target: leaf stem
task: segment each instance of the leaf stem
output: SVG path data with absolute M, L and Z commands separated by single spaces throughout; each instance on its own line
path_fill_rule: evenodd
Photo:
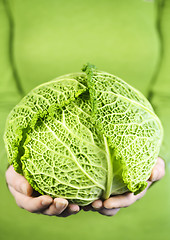
M 103 198 L 105 199 L 109 198 L 109 197 L 111 193 L 112 186 L 113 176 L 113 171 L 112 156 L 110 152 L 110 149 L 108 143 L 107 138 L 103 135 L 105 147 L 107 160 L 108 168 L 107 180 L 105 192 L 103 194 Z

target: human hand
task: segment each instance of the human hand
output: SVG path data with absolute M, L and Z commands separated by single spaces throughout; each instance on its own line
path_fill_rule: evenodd
M 86 211 L 90 211 L 88 210 L 95 211 L 96 211 L 103 215 L 109 216 L 113 216 L 121 209 L 119 208 L 124 208 L 129 206 L 131 205 L 138 200 L 142 198 L 145 194 L 147 190 L 151 185 L 152 183 L 157 181 L 161 179 L 165 174 L 165 164 L 164 162 L 159 156 L 156 164 L 153 169 L 150 177 L 147 182 L 148 182 L 148 185 L 146 189 L 137 195 L 135 195 L 132 193 L 126 193 L 121 195 L 115 196 L 113 196 L 106 200 L 105 201 L 99 200 L 94 201 L 92 204 L 87 206 L 83 208 L 85 212 Z
M 10 191 L 14 197 L 18 206 L 25 209 L 30 212 L 36 213 L 40 213 L 45 215 L 65 217 L 76 213 L 80 211 L 80 207 L 75 204 L 69 204 L 66 199 L 56 198 L 54 199 L 47 195 L 44 195 L 36 197 L 33 196 L 33 189 L 24 177 L 19 174 L 15 172 L 13 166 L 10 166 L 6 172 L 6 180 Z M 147 190 L 153 182 L 160 180 L 164 176 L 165 172 L 165 165 L 164 161 L 160 158 L 158 158 L 157 162 L 153 169 L 150 177 L 148 181 L 148 185 L 146 189 L 137 195 L 135 195 L 132 193 L 127 193 L 120 195 L 111 197 L 105 201 L 99 200 L 94 201 L 90 206 L 83 207 L 84 211 L 90 211 L 88 210 L 96 211 L 103 215 L 112 216 L 116 214 L 121 208 L 129 206 L 144 196 Z
M 16 202 L 19 207 L 33 213 L 37 213 L 52 216 L 66 217 L 76 213 L 79 212 L 80 208 L 78 205 L 74 204 L 70 204 L 66 199 L 56 198 L 54 199 L 47 195 L 43 195 L 35 197 L 33 189 L 26 179 L 21 175 L 16 172 L 13 167 L 14 166 L 11 166 L 7 169 L 6 174 L 6 181 L 8 185 L 8 187 L 10 191 L 14 197 Z

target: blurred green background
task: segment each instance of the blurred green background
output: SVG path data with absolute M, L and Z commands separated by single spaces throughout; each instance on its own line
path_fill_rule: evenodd
M 0 195 L 0 240 L 41 239 L 92 239 L 96 240 L 105 239 L 150 239 L 169 239 L 170 233 L 170 185 L 170 150 L 168 146 L 170 141 L 170 69 L 170 0 L 149 1 L 139 0 L 83 0 L 24 0 L 0 0 Z M 148 191 L 145 197 L 128 208 L 122 209 L 115 217 L 106 217 L 93 212 L 81 212 L 77 215 L 66 218 L 51 217 L 32 214 L 18 208 L 6 185 L 4 176 L 7 165 L 6 155 L 2 138 L 7 115 L 12 108 L 27 92 L 37 85 L 63 74 L 80 71 L 82 65 L 87 62 L 91 62 L 100 69 L 117 75 L 144 93 L 151 101 L 164 126 L 165 134 L 161 155 L 166 161 L 166 176 L 152 187 Z

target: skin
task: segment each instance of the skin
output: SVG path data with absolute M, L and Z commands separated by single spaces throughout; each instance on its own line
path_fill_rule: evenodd
M 56 198 L 54 199 L 47 195 L 38 195 L 34 192 L 32 188 L 26 179 L 14 170 L 13 166 L 9 167 L 6 172 L 6 181 L 9 189 L 11 193 L 15 199 L 17 205 L 21 208 L 33 213 L 37 213 L 51 216 L 66 217 L 78 213 L 82 209 L 85 211 L 95 211 L 103 215 L 108 216 L 113 216 L 122 208 L 128 207 L 144 196 L 150 186 L 155 182 L 160 180 L 165 174 L 165 165 L 164 161 L 159 157 L 156 164 L 153 169 L 150 177 L 147 182 L 148 182 L 147 188 L 136 196 L 132 193 L 126 193 L 121 195 L 115 196 L 111 196 L 108 200 L 103 201 L 99 199 L 93 202 L 92 204 L 85 207 L 79 207 L 78 205 L 69 203 L 66 199 Z

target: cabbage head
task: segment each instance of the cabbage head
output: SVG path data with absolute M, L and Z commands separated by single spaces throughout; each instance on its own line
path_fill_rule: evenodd
M 99 198 L 106 199 L 111 195 L 121 194 L 129 191 L 137 194 L 147 187 L 147 180 L 156 161 L 160 148 L 163 135 L 163 131 L 161 123 L 159 119 L 155 114 L 152 107 L 145 97 L 138 91 L 119 78 L 111 74 L 97 70 L 95 66 L 88 64 L 83 67 L 83 71 L 79 73 L 73 73 L 59 77 L 49 82 L 42 84 L 34 89 L 19 102 L 10 113 L 7 120 L 4 138 L 8 155 L 9 163 L 13 165 L 15 170 L 24 176 L 35 190 L 42 194 L 47 194 L 53 197 L 65 198 L 74 203 L 84 206 L 89 204 Z

